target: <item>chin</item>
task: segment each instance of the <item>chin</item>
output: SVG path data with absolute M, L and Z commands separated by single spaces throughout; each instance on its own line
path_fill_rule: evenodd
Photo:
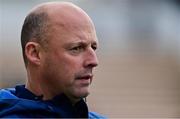
M 83 98 L 87 97 L 90 93 L 89 92 L 87 93 L 82 95 L 81 97 Z
M 88 96 L 90 94 L 89 91 L 85 91 L 87 92 L 79 92 L 75 94 L 75 97 L 78 98 L 84 98 Z

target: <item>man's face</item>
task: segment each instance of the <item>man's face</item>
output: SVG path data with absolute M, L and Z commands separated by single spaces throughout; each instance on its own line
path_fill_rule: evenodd
M 48 89 L 53 93 L 55 94 L 64 93 L 70 98 L 81 99 L 79 98 L 86 97 L 89 93 L 89 86 L 91 83 L 93 78 L 93 74 L 92 72 L 93 68 L 97 66 L 98 62 L 97 57 L 95 51 L 97 48 L 97 44 L 98 46 L 95 30 L 92 24 L 88 23 L 79 23 L 81 24 L 76 24 L 68 26 L 65 26 L 57 24 L 52 25 L 50 32 L 50 34 L 48 40 L 48 49 L 47 51 L 43 53 L 42 72 L 45 81 Z

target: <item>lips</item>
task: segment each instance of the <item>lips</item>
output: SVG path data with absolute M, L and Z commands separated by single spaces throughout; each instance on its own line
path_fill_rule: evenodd
M 86 75 L 78 76 L 74 79 L 79 80 L 85 80 L 92 79 L 93 75 L 91 74 Z

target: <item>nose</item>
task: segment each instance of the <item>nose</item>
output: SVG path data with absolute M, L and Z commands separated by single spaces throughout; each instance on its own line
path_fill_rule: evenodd
M 87 67 L 92 68 L 98 66 L 98 59 L 95 51 L 91 48 L 87 51 L 87 52 L 85 56 L 84 66 Z

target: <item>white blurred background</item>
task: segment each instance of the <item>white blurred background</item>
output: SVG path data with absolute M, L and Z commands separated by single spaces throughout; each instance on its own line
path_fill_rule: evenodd
M 93 20 L 96 28 L 100 44 L 100 48 L 98 52 L 100 64 L 99 65 L 95 72 L 96 75 L 91 88 L 91 93 L 87 100 L 91 110 L 98 112 L 112 118 L 118 117 L 119 118 L 143 118 L 147 117 L 151 118 L 180 117 L 180 4 L 179 0 L 68 0 L 79 6 L 85 10 Z M 32 7 L 38 4 L 49 0 L 0 0 L 0 88 L 9 87 L 13 87 L 17 84 L 23 84 L 26 79 L 26 73 L 21 52 L 20 37 L 20 33 L 24 18 Z

